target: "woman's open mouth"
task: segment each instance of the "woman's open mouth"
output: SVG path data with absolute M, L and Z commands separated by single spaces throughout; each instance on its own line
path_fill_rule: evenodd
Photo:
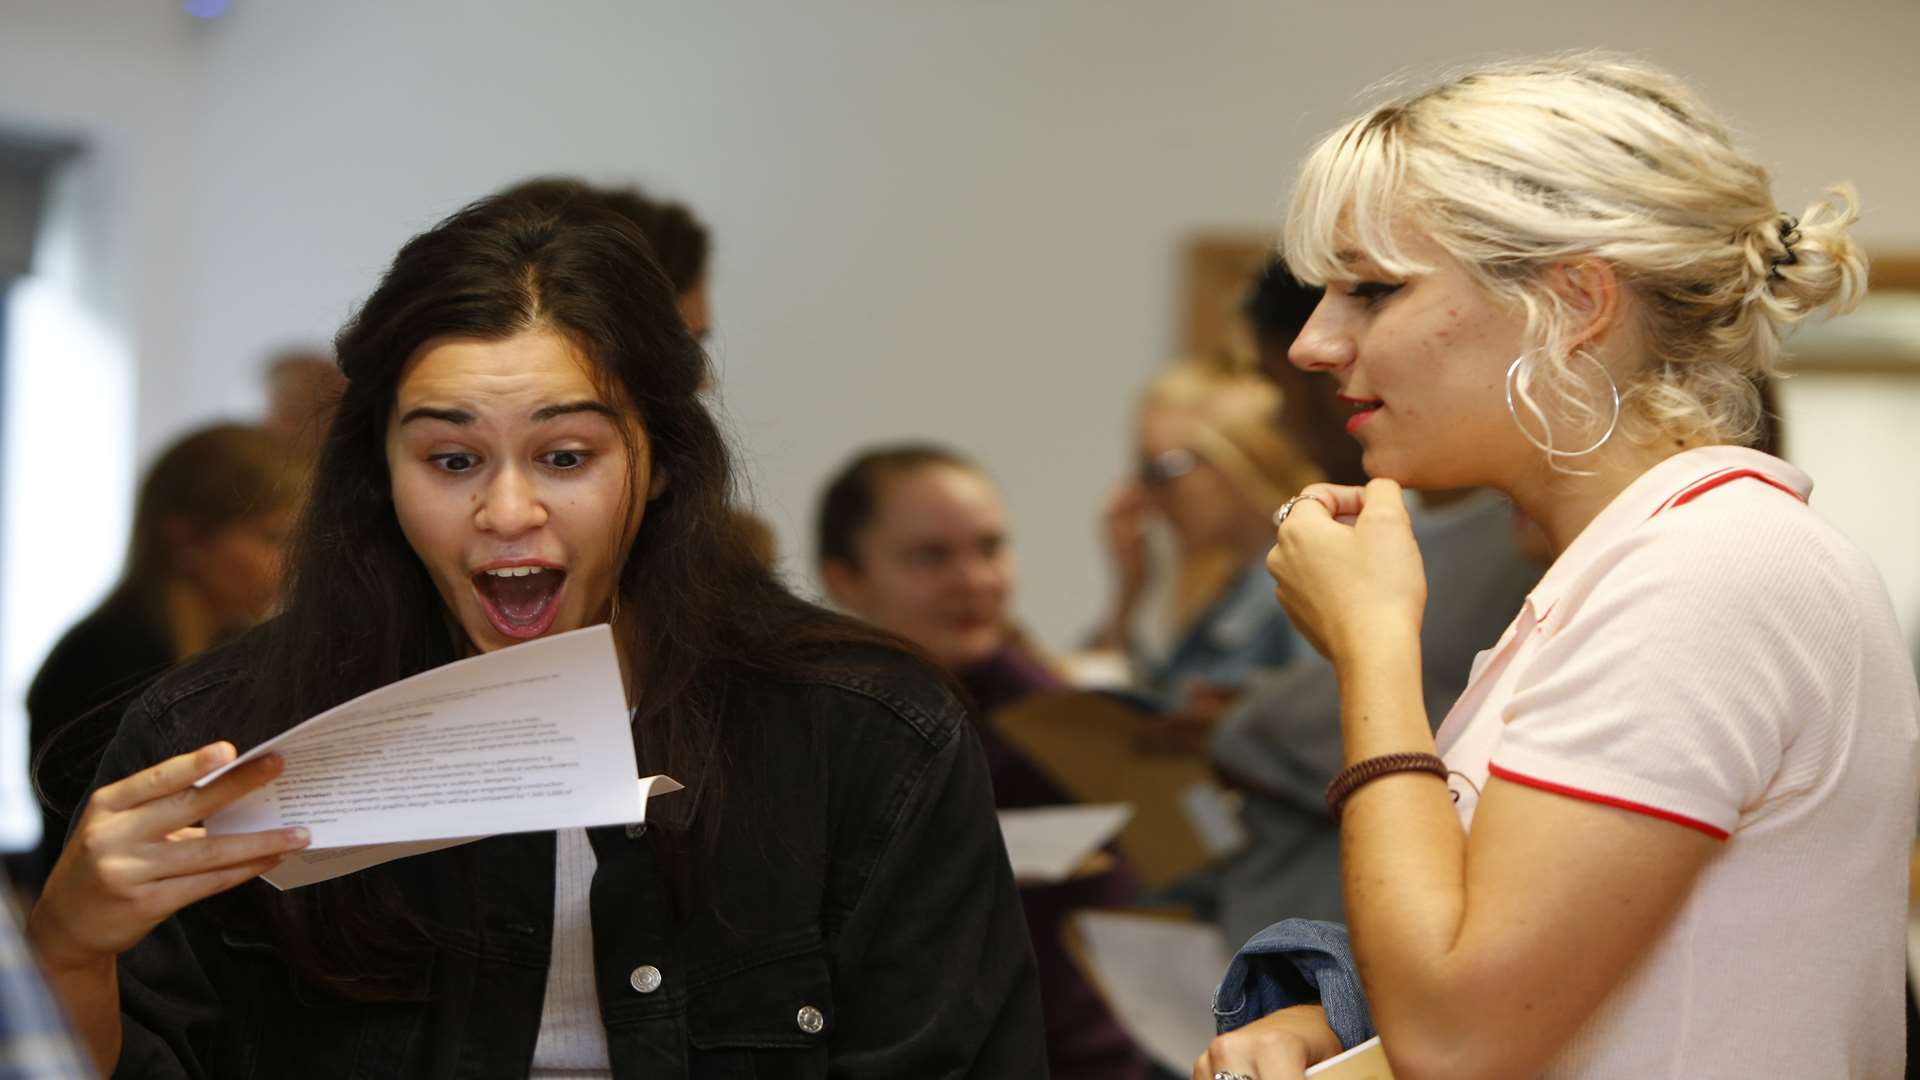
M 474 588 L 489 621 L 495 629 L 505 636 L 518 639 L 528 639 L 540 636 L 549 630 L 557 616 L 565 583 L 566 572 L 556 567 L 541 565 L 520 565 L 490 568 L 471 575 Z

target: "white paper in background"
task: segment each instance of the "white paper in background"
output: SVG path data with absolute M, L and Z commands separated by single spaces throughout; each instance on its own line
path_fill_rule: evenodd
M 1127 803 L 1070 805 L 1001 810 L 999 819 L 1016 880 L 1021 883 L 1046 884 L 1066 880 L 1102 846 L 1114 838 L 1131 818 L 1135 808 Z
M 1218 859 L 1237 852 L 1248 843 L 1249 837 L 1240 820 L 1238 795 L 1210 782 L 1195 783 L 1181 793 L 1181 804 L 1190 825 L 1209 856 Z
M 1176 921 L 1112 912 L 1084 911 L 1071 916 L 1096 982 L 1118 1022 L 1153 1059 L 1177 1075 L 1186 1075 L 1216 1033 L 1211 998 L 1234 955 L 1218 928 L 1209 924 Z
M 300 825 L 312 831 L 311 851 L 360 845 L 467 839 L 496 834 L 633 822 L 636 766 L 622 681 L 609 627 L 598 625 L 468 658 L 383 687 L 311 718 L 196 782 L 202 787 L 232 767 L 270 751 L 282 754 L 286 769 L 274 781 L 207 819 L 209 834 L 246 832 Z
M 460 838 L 415 842 L 349 846 L 321 850 L 303 849 L 290 855 L 272 870 L 261 875 L 264 880 L 283 891 L 324 881 L 399 859 L 461 845 L 486 838 L 480 835 Z M 645 822 L 647 799 L 681 790 L 684 786 L 667 776 L 657 774 L 638 780 L 639 798 L 637 815 L 630 824 Z

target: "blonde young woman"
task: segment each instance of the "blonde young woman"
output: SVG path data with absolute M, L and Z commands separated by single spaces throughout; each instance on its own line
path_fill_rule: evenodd
M 1851 308 L 1864 288 L 1865 263 L 1848 235 L 1857 202 L 1844 186 L 1797 216 L 1778 211 L 1766 177 L 1683 84 L 1634 63 L 1579 57 L 1487 67 L 1369 111 L 1327 137 L 1304 164 L 1285 231 L 1289 261 L 1328 292 L 1291 352 L 1295 364 L 1339 379 L 1372 481 L 1365 489 L 1312 485 L 1286 507 L 1269 560 L 1283 605 L 1340 672 L 1347 770 L 1328 793 L 1341 819 L 1346 908 L 1361 983 L 1396 1076 L 1887 1077 L 1901 1074 L 1906 852 L 1914 830 L 1920 701 L 1882 581 L 1864 557 L 1805 506 L 1811 481 L 1791 465 L 1743 446 L 1757 427 L 1755 376 L 1776 370 L 1782 332 L 1812 313 Z M 1545 529 L 1557 559 L 1434 736 L 1421 709 L 1417 639 L 1426 588 L 1401 489 L 1495 486 Z M 1284 1009 L 1215 1041 L 1194 1076 L 1290 1077 L 1339 1048 L 1318 1008 Z
M 1256 371 L 1223 357 L 1182 360 L 1152 380 L 1142 396 L 1137 431 L 1140 466 L 1114 493 L 1105 512 L 1106 541 L 1116 584 L 1114 599 L 1097 644 L 1135 653 L 1138 686 L 1171 710 L 1193 704 L 1192 698 L 1235 693 L 1254 671 L 1281 666 L 1293 653 L 1297 639 L 1282 612 L 1272 605 L 1263 559 L 1271 540 L 1270 504 L 1322 476 L 1280 428 L 1280 392 Z M 1156 517 L 1169 527 L 1178 549 L 1178 577 L 1173 589 L 1173 639 L 1163 655 L 1139 655 L 1133 636 L 1151 572 L 1146 548 L 1145 522 Z

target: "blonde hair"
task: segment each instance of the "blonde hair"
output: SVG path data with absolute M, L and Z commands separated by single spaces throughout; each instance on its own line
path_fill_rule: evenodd
M 1636 442 L 1675 437 L 1745 443 L 1755 438 L 1761 417 L 1756 379 L 1776 373 L 1784 331 L 1816 312 L 1841 313 L 1854 307 L 1865 290 L 1867 262 L 1847 233 L 1859 214 L 1857 197 L 1849 185 L 1836 185 L 1795 219 L 1775 208 L 1766 171 L 1735 147 L 1728 132 L 1681 82 L 1640 63 L 1590 52 L 1479 67 L 1368 111 L 1325 137 L 1307 158 L 1293 193 L 1284 234 L 1285 257 L 1302 280 L 1321 282 L 1351 276 L 1345 264 L 1357 253 L 1395 277 L 1433 270 L 1406 255 L 1395 228 L 1424 232 L 1493 296 L 1523 309 L 1531 348 L 1515 374 L 1514 396 L 1544 424 L 1550 412 L 1596 429 L 1609 421 L 1590 387 L 1592 372 L 1573 367 L 1575 319 L 1549 281 L 1548 270 L 1583 257 L 1610 263 L 1632 302 L 1636 329 L 1655 364 L 1621 384 L 1620 429 Z M 1545 407 L 1534 395 L 1537 383 L 1549 393 Z
M 1165 409 L 1184 413 L 1188 422 L 1185 446 L 1220 470 L 1235 488 L 1257 508 L 1277 505 L 1306 485 L 1324 478 L 1279 426 L 1280 391 L 1252 367 L 1226 354 L 1182 359 L 1151 380 L 1142 396 L 1142 410 Z

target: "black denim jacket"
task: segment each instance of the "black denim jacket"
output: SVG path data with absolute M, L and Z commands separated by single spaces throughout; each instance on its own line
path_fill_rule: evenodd
M 1047 1074 L 1035 965 L 993 807 L 985 760 L 957 701 L 909 659 L 858 651 L 839 674 L 789 682 L 744 678 L 729 688 L 720 749 L 727 776 L 716 857 L 689 854 L 683 837 L 657 825 L 634 837 L 620 826 L 588 830 L 598 861 L 590 896 L 599 1000 L 615 1078 L 1028 1078 Z M 116 1077 L 527 1077 L 542 1009 L 553 922 L 554 835 L 501 836 L 371 869 L 393 881 L 432 939 L 431 960 L 413 968 L 397 1002 L 346 1001 L 293 976 L 269 941 L 198 905 L 163 924 L 119 962 L 125 1039 Z M 245 670 L 244 657 L 228 650 L 167 676 L 131 708 L 99 774 L 114 779 L 219 737 Z

